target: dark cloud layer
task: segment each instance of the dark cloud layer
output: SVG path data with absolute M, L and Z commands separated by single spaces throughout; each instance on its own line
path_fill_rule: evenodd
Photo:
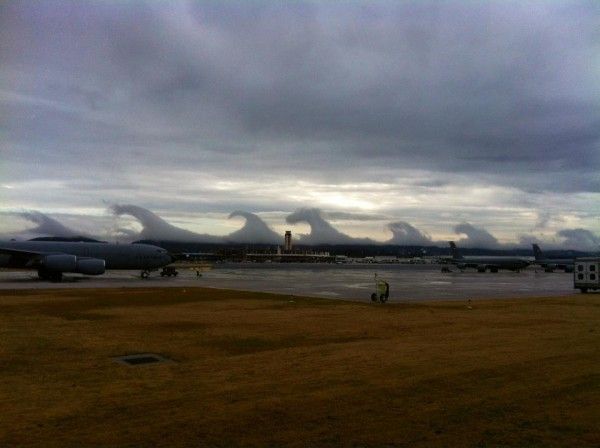
M 598 191 L 597 167 L 599 162 L 600 112 L 597 71 L 589 60 L 597 52 L 599 7 L 597 2 L 400 2 L 331 3 L 229 2 L 9 2 L 2 5 L 2 58 L 5 80 L 15 70 L 11 87 L 15 98 L 8 131 L 11 139 L 34 143 L 44 142 L 48 152 L 60 162 L 71 151 L 54 149 L 64 143 L 112 143 L 128 147 L 156 142 L 177 143 L 180 159 L 203 152 L 246 155 L 262 151 L 263 143 L 303 142 L 302 152 L 293 154 L 302 164 L 327 170 L 334 165 L 368 159 L 370 165 L 419 167 L 441 171 L 499 172 L 530 175 L 524 186 Z M 562 173 L 581 172 L 576 182 L 567 182 Z M 288 156 L 284 153 L 266 164 L 281 166 Z M 30 71 L 24 79 L 16 79 L 20 70 Z M 549 184 L 548 173 L 561 174 Z M 35 104 L 36 117 L 27 117 Z
M 377 205 L 386 191 L 391 197 L 398 186 L 415 193 L 425 189 L 468 210 L 470 200 L 453 191 L 457 187 L 512 189 L 529 201 L 553 207 L 552 216 L 574 217 L 589 224 L 600 212 L 596 206 L 584 221 L 582 201 L 569 200 L 577 195 L 597 201 L 600 193 L 600 101 L 598 53 L 600 46 L 600 3 L 596 1 L 391 2 L 159 1 L 118 2 L 53 0 L 48 2 L 14 1 L 0 3 L 0 123 L 4 194 L 13 206 L 32 207 L 47 202 L 28 193 L 33 182 L 38 190 L 66 202 L 55 208 L 71 208 L 96 201 L 151 203 L 161 210 L 183 206 L 189 212 L 200 205 L 223 213 L 236 209 L 278 212 L 316 206 L 305 185 L 319 183 L 348 196 L 342 185 L 365 185 L 369 192 L 353 192 L 354 203 Z M 383 215 L 401 223 L 409 219 L 397 210 L 354 211 L 333 197 L 329 219 L 369 222 L 371 217 Z M 482 223 L 489 223 L 514 200 L 491 195 L 486 200 L 499 205 L 480 214 Z M 468 241 L 494 244 L 494 238 L 469 228 Z M 418 238 L 411 228 L 399 225 L 393 238 Z M 434 223 L 455 206 L 427 213 Z M 312 217 L 314 224 L 333 237 L 344 239 Z M 538 204 L 539 228 L 549 222 Z M 235 185 L 212 187 L 221 180 L 235 181 Z M 552 205 L 539 198 L 554 193 Z M 375 185 L 386 180 L 385 191 Z

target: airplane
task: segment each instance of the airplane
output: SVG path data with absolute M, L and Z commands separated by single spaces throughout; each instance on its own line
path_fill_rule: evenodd
M 107 270 L 113 269 L 122 270 L 141 270 L 141 278 L 147 278 L 151 270 L 155 270 L 171 263 L 174 259 L 166 250 L 156 246 L 145 244 L 115 244 L 100 242 L 79 241 L 75 242 L 55 241 L 14 241 L 6 241 L 0 242 L 0 267 L 33 269 L 37 269 L 40 279 L 61 282 L 63 273 L 79 273 L 87 275 L 101 275 Z
M 484 272 L 487 270 L 494 273 L 501 269 L 511 270 L 517 272 L 526 267 L 531 263 L 523 258 L 514 257 L 496 256 L 481 256 L 465 257 L 460 254 L 456 245 L 453 241 L 449 241 L 450 249 L 451 247 L 452 258 L 451 262 L 456 265 L 459 269 L 474 268 L 479 272 Z
M 557 259 L 559 258 L 552 259 L 544 257 L 540 248 L 535 242 L 532 246 L 534 254 L 535 260 L 535 264 L 537 264 L 544 268 L 545 272 L 554 272 L 555 269 L 561 269 L 565 272 L 574 272 L 574 261 L 572 258 L 566 259 Z

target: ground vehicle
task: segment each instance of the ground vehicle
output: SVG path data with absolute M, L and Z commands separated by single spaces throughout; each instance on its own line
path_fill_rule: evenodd
M 574 288 L 578 288 L 582 293 L 586 293 L 589 290 L 595 290 L 600 289 L 600 257 L 586 257 L 584 258 L 576 258 L 574 265 Z
M 178 275 L 178 271 L 173 267 L 168 266 L 164 267 L 160 273 L 161 278 L 162 277 L 167 276 L 169 277 Z
M 378 278 L 377 274 L 375 274 L 375 291 L 371 295 L 371 301 L 377 302 L 378 299 L 381 303 L 385 303 L 389 297 L 389 283 L 382 279 Z

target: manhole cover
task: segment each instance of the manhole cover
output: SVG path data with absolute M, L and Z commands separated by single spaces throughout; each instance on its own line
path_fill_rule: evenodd
M 167 362 L 172 361 L 158 354 L 146 353 L 136 354 L 117 357 L 113 359 L 117 362 L 128 365 L 133 366 L 141 365 L 146 364 L 151 364 L 163 362 Z

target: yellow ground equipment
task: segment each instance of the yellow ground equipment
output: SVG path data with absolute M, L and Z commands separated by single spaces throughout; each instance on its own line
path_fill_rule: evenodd
M 377 274 L 375 274 L 375 291 L 371 295 L 371 301 L 376 302 L 379 300 L 381 303 L 385 303 L 389 297 L 389 283 L 383 279 L 379 278 Z

